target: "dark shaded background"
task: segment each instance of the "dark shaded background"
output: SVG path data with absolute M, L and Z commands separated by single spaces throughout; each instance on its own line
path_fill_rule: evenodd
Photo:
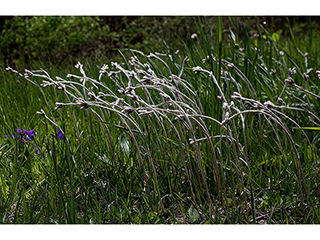
M 92 29 L 92 36 L 87 36 L 87 39 L 80 38 L 76 41 L 71 42 L 68 38 L 51 42 L 47 49 L 38 50 L 37 46 L 31 45 L 33 37 L 42 46 L 46 45 L 45 38 L 41 44 L 41 33 L 35 36 L 31 35 L 28 31 L 24 32 L 12 23 L 15 16 L 0 16 L 0 49 L 1 57 L 0 61 L 5 65 L 25 65 L 29 66 L 32 62 L 41 60 L 59 66 L 64 63 L 74 61 L 74 59 L 92 58 L 106 56 L 110 57 L 117 52 L 116 49 L 131 48 L 143 51 L 161 51 L 165 50 L 165 43 L 169 48 L 178 49 L 183 46 L 181 41 L 187 41 L 192 34 L 198 31 L 195 23 L 200 19 L 207 28 L 214 30 L 216 20 L 216 16 L 195 17 L 197 16 L 179 16 L 175 17 L 169 16 L 98 16 L 100 29 Z M 301 36 L 307 32 L 306 28 L 309 22 L 314 30 L 319 30 L 320 18 L 315 16 L 234 16 L 232 18 L 238 20 L 239 24 L 238 34 L 241 39 L 243 32 L 242 24 L 246 24 L 245 25 L 251 35 L 257 32 L 259 25 L 263 25 L 270 33 L 282 30 L 281 37 L 290 37 L 289 25 L 291 26 L 296 37 Z M 231 23 L 228 17 L 223 17 L 223 27 L 227 30 L 232 27 Z M 22 16 L 17 20 L 24 21 L 30 20 L 33 16 Z M 78 30 L 81 30 L 81 26 L 76 26 Z M 20 39 L 26 38 L 26 42 Z

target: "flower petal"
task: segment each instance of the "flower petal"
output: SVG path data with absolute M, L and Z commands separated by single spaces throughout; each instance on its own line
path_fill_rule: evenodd
M 65 138 L 65 137 L 61 131 L 59 129 L 57 133 L 59 139 L 61 140 Z
M 37 147 L 35 146 L 33 147 L 37 150 L 37 154 L 40 155 L 40 153 Z
M 28 131 L 27 132 L 24 128 L 23 130 L 30 140 L 33 140 L 34 130 L 32 129 Z

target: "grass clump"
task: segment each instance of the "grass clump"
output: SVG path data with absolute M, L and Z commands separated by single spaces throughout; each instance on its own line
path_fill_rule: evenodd
M 21 77 L 18 81 L 25 85 L 26 89 L 16 101 L 8 102 L 9 107 L 3 108 L 2 130 L 9 136 L 1 144 L 1 195 L 4 200 L 1 209 L 4 223 L 319 223 L 319 139 L 317 131 L 308 131 L 302 127 L 319 128 L 319 79 L 315 68 L 317 41 L 313 41 L 306 54 L 295 41 L 283 43 L 262 27 L 258 27 L 258 38 L 252 40 L 244 27 L 244 40 L 240 41 L 237 32 L 238 23 L 231 18 L 230 40 L 225 41 L 222 21 L 218 17 L 216 32 L 209 32 L 200 21 L 196 22 L 199 31 L 181 52 L 169 50 L 164 54 L 154 52 L 149 54 L 133 50 L 119 52 L 124 61 L 105 64 L 97 68 L 76 63 L 77 74 L 71 68 L 64 77 L 58 73 L 53 75 L 44 70 L 27 70 L 22 74 L 11 68 L 6 68 Z M 35 134 L 31 136 L 36 148 L 27 140 L 28 145 L 21 143 L 20 138 L 11 137 L 16 128 L 34 129 Z M 17 91 L 15 81 L 6 81 L 8 94 Z

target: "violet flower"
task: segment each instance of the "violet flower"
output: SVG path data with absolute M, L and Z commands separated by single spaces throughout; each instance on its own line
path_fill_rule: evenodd
M 23 137 L 21 141 L 23 142 L 21 143 L 27 143 L 27 141 L 31 141 L 33 140 L 34 130 L 32 129 L 28 131 L 24 129 L 23 128 L 23 132 L 21 129 L 17 129 L 17 133 L 22 136 L 26 135 L 26 137 Z M 34 148 L 38 151 L 36 152 L 39 156 L 40 154 L 40 153 L 37 147 L 35 145 Z M 12 136 L 14 139 L 16 135 L 14 132 Z M 5 135 L 5 137 L 9 138 L 11 136 Z M 64 136 L 62 135 L 63 137 L 61 138 L 64 138 Z M 11 149 L 14 150 L 14 148 Z
M 22 135 L 21 136 L 25 133 L 20 129 L 17 129 L 18 135 Z M 22 138 L 21 142 L 22 141 L 23 144 L 24 142 L 24 141 L 28 140 L 26 138 Z
M 57 133 L 59 139 L 61 140 L 65 138 L 65 137 L 61 131 L 59 129 Z
M 33 147 L 37 150 L 37 154 L 40 155 L 40 153 L 37 147 L 35 146 Z
M 23 131 L 21 129 L 17 129 L 18 134 L 21 135 L 23 134 Z
M 30 141 L 33 140 L 34 130 L 32 129 L 28 131 L 27 131 L 24 129 L 23 128 L 24 133 L 28 136 L 28 140 Z

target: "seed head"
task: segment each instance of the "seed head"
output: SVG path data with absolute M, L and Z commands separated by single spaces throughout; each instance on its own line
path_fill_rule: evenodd
M 64 105 L 60 103 L 57 102 L 56 105 L 57 105 L 54 110 L 60 110 Z
M 24 76 L 26 77 L 30 77 L 34 75 L 30 70 L 25 69 L 25 73 Z
M 291 77 L 287 77 L 289 78 L 285 79 L 285 82 L 289 84 L 289 85 L 293 85 L 295 83 L 293 79 Z
M 267 108 L 275 106 L 271 101 L 266 101 L 264 104 L 264 106 L 268 107 Z
M 76 100 L 76 105 L 80 107 L 80 109 L 88 108 L 91 106 L 87 103 L 89 102 L 84 101 L 83 99 L 79 98 L 80 99 Z
M 240 99 L 241 97 L 241 96 L 238 92 L 234 92 L 232 96 L 230 97 L 233 99 Z
M 274 75 L 275 77 L 276 73 L 276 70 L 272 69 L 271 70 L 270 75 Z
M 133 112 L 134 112 L 135 109 L 130 106 L 125 106 L 121 112 L 123 113 L 130 114 Z
M 199 66 L 195 67 L 193 67 L 192 70 L 193 70 L 195 74 L 197 74 L 201 71 L 204 70 Z
M 293 69 L 289 68 L 289 77 L 293 76 L 296 72 L 296 71 L 295 67 L 291 68 Z
M 43 109 L 41 109 L 41 110 L 36 112 L 36 114 L 43 115 L 45 115 L 45 113 Z

